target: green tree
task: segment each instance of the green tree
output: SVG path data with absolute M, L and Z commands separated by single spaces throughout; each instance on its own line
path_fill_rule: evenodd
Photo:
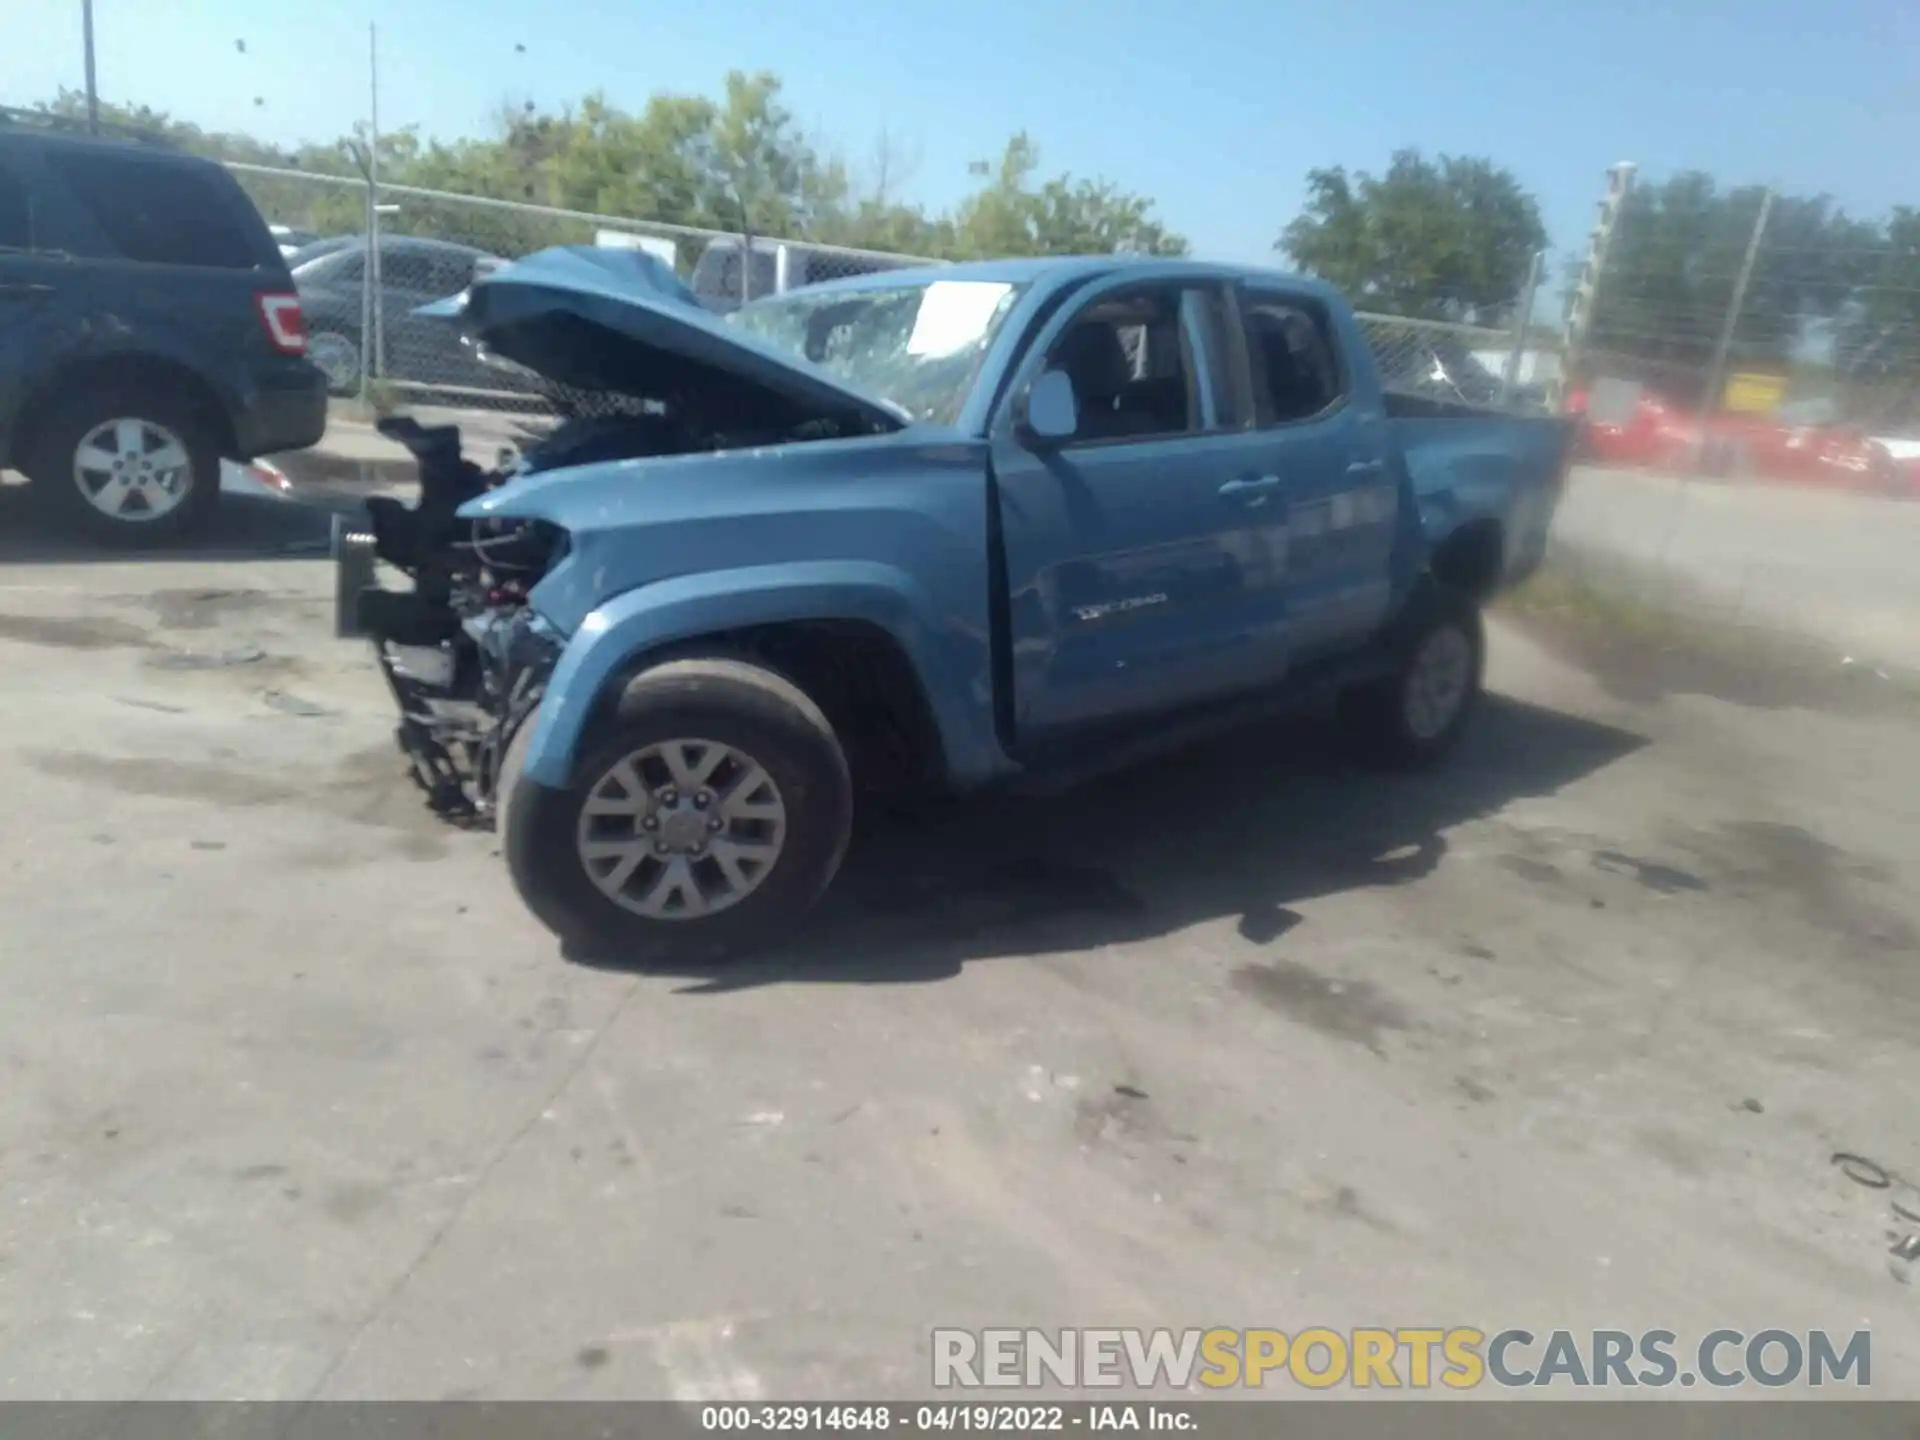
M 950 258 L 956 249 L 951 217 L 928 215 L 924 208 L 901 199 L 901 193 L 917 165 L 898 151 L 890 135 L 881 134 L 861 174 L 841 155 L 828 156 L 820 166 L 815 183 L 819 187 L 818 217 L 809 238 L 823 243 L 874 249 L 898 254 Z
M 1597 290 L 1588 337 L 1589 352 L 1607 359 L 1617 369 L 1680 391 L 1704 385 L 1765 197 L 1761 187 L 1720 188 L 1707 173 L 1685 172 L 1631 191 L 1623 204 Z M 1815 324 L 1837 320 L 1882 253 L 1882 228 L 1844 215 L 1827 197 L 1775 196 L 1729 349 L 1730 367 L 1785 368 Z
M 953 255 L 958 258 L 1106 253 L 1130 253 L 1174 256 L 1187 254 L 1188 242 L 1155 219 L 1153 202 L 1107 182 L 1062 175 L 1035 186 L 1032 181 L 1039 168 L 1039 149 L 1023 131 L 1010 139 L 997 164 L 975 166 L 989 177 L 985 185 L 961 202 L 953 218 Z
M 1485 159 L 1442 156 L 1435 161 L 1410 148 L 1395 153 L 1384 175 L 1350 174 L 1341 167 L 1310 170 L 1307 178 L 1308 200 L 1303 212 L 1284 229 L 1276 243 L 1296 267 L 1340 287 L 1364 310 L 1422 318 L 1492 324 L 1504 322 L 1523 289 L 1533 257 L 1548 240 L 1536 201 L 1508 171 Z
M 553 244 L 589 242 L 595 224 L 515 209 L 530 205 L 647 221 L 945 258 L 1122 251 L 1185 254 L 1186 241 L 1155 218 L 1153 202 L 1104 181 L 1062 176 L 1039 180 L 1039 150 L 1024 133 L 1011 138 L 997 166 L 951 215 L 934 214 L 902 197 L 900 170 L 884 140 L 875 177 L 865 182 L 803 134 L 783 102 L 781 81 L 769 72 L 728 74 L 719 97 L 656 91 L 638 111 L 627 111 L 601 92 L 551 111 L 532 105 L 501 108 L 486 133 L 440 142 L 405 128 L 381 135 L 378 167 L 382 183 L 504 202 L 495 208 L 402 193 L 399 213 L 382 221 L 394 233 L 439 235 L 514 257 Z M 364 175 L 367 136 L 360 130 L 329 142 L 277 148 L 245 135 L 208 132 L 145 107 L 102 106 L 103 119 L 152 131 L 197 154 L 345 179 Z M 364 189 L 242 173 L 241 181 L 272 220 L 338 232 L 364 228 Z M 82 95 L 65 90 L 44 108 L 77 118 L 86 113 Z
M 1835 366 L 1849 383 L 1855 410 L 1864 418 L 1911 420 L 1920 400 L 1920 208 L 1898 207 L 1887 222 L 1881 243 L 1862 268 L 1859 286 L 1842 306 L 1834 330 Z
M 111 133 L 137 133 L 153 136 L 190 153 L 212 158 L 347 179 L 359 175 L 350 139 L 288 147 L 276 146 L 247 135 L 208 131 L 144 105 L 122 105 L 102 101 L 97 108 L 102 128 Z M 330 232 L 360 231 L 365 225 L 365 191 L 357 186 L 307 182 L 241 173 L 237 177 L 262 211 L 278 222 Z M 36 108 L 70 121 L 83 121 L 88 113 L 84 93 L 63 87 L 53 100 Z M 383 137 L 382 163 L 402 166 L 419 142 L 410 131 Z

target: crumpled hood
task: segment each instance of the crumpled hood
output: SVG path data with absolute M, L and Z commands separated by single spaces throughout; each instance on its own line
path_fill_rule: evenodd
M 417 313 L 451 319 L 492 352 L 564 386 L 657 399 L 674 392 L 702 392 L 721 400 L 744 384 L 811 415 L 861 415 L 882 428 L 898 428 L 908 421 L 895 406 L 848 385 L 819 367 L 738 331 L 707 309 L 667 265 L 645 252 L 590 245 L 548 249 L 494 270 L 461 294 L 421 307 Z

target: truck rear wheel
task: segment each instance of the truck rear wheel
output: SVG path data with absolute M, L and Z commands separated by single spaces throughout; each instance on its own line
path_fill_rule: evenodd
M 852 829 L 852 791 L 847 761 L 820 708 L 787 679 L 753 664 L 727 658 L 671 661 L 639 674 L 624 690 L 612 723 L 589 741 L 566 789 L 542 786 L 520 773 L 534 720 L 526 720 L 510 749 L 499 783 L 501 846 L 517 890 L 536 918 L 564 940 L 598 958 L 644 961 L 716 958 L 790 929 L 815 904 L 839 868 Z
M 1469 596 L 1430 580 L 1412 597 L 1387 637 L 1395 668 L 1383 679 L 1354 687 L 1340 696 L 1340 720 L 1343 736 L 1361 760 L 1391 768 L 1416 769 L 1439 762 L 1455 747 L 1465 730 L 1481 693 L 1484 664 L 1484 631 L 1478 607 Z

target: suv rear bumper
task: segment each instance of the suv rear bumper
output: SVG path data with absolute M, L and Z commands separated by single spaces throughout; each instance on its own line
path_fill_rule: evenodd
M 277 357 L 249 367 L 232 413 L 237 454 L 229 458 L 240 460 L 310 447 L 320 440 L 327 426 L 328 390 L 325 374 L 303 358 Z

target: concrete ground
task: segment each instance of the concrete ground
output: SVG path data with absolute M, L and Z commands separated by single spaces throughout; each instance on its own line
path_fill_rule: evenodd
M 570 965 L 515 901 L 490 839 L 429 818 L 391 750 L 389 703 L 361 648 L 332 640 L 316 519 L 266 502 L 236 505 L 198 556 L 109 560 L 15 540 L 0 548 L 0 785 L 0 1398 L 836 1398 L 927 1394 L 932 1325 L 1442 1325 L 1873 1330 L 1874 1393 L 1920 1397 L 1920 1301 L 1889 1249 L 1898 1188 L 1867 1190 L 1829 1164 L 1839 1149 L 1919 1177 L 1920 715 L 1908 701 L 1818 674 L 1747 685 L 1530 619 L 1495 623 L 1489 705 L 1452 766 L 1411 780 L 1347 772 L 1312 725 L 1265 729 L 1057 801 L 982 800 L 912 828 L 868 828 L 819 918 L 782 951 L 707 974 L 624 973 Z
M 1879 497 L 1827 488 L 1753 482 L 1715 482 L 1634 470 L 1576 467 L 1555 520 L 1559 545 L 1588 559 L 1614 563 L 1637 589 L 1651 589 L 1665 603 L 1727 622 L 1819 640 L 1865 661 L 1920 673 L 1920 497 Z

